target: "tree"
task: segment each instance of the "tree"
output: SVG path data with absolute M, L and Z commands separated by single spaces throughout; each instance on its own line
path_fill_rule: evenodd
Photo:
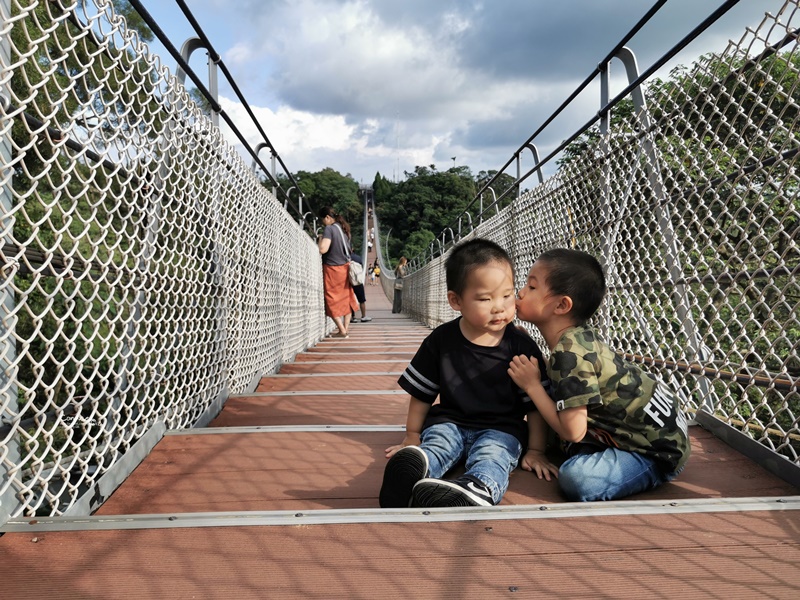
M 360 248 L 363 241 L 363 204 L 358 195 L 359 185 L 350 174 L 344 175 L 333 169 L 327 167 L 318 172 L 299 171 L 293 176 L 303 196 L 303 208 L 304 212 L 310 211 L 314 217 L 318 215 L 320 209 L 325 206 L 332 206 L 337 213 L 341 214 L 350 225 L 354 248 Z M 285 189 L 289 189 L 290 182 L 288 178 L 279 176 L 278 180 Z
M 375 199 L 383 231 L 393 230 L 389 242 L 389 256 L 396 258 L 401 255 L 411 258 L 427 251 L 431 243 L 439 232 L 452 225 L 463 212 L 476 193 L 475 183 L 468 167 L 457 167 L 441 173 L 431 166 L 416 166 L 413 172 L 406 172 L 406 180 L 397 184 L 391 184 L 377 173 L 374 185 Z
M 396 184 L 394 184 L 377 172 L 373 184 L 373 188 L 374 200 L 376 204 L 381 203 L 390 198 Z
M 476 177 L 476 186 L 478 190 L 482 189 L 494 178 L 496 178 L 487 189 L 485 193 L 484 206 L 488 206 L 488 202 L 492 201 L 496 198 L 502 198 L 499 203 L 499 208 L 502 209 L 509 205 L 517 196 L 517 187 L 515 178 L 507 173 L 498 174 L 498 170 L 480 171 Z M 492 194 L 489 190 L 494 191 L 494 197 Z M 507 195 L 503 196 L 507 191 Z

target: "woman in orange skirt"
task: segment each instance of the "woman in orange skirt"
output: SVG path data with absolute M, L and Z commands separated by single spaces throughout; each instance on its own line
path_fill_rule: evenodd
M 324 300 L 326 315 L 332 319 L 338 328 L 338 332 L 333 334 L 334 337 L 348 337 L 348 330 L 352 312 L 360 310 L 349 281 L 350 239 L 350 228 L 348 223 L 328 205 L 319 210 L 319 218 L 325 226 L 323 233 L 318 242 L 319 250 L 322 256 L 324 292 Z

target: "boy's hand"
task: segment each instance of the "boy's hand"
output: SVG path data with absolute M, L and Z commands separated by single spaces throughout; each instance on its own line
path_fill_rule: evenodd
M 392 446 L 385 449 L 385 457 L 388 459 L 392 457 L 395 453 L 404 447 L 412 445 L 417 446 L 421 445 L 420 435 L 418 434 L 407 433 L 402 443 L 398 445 Z
M 524 470 L 528 471 L 535 472 L 539 479 L 545 479 L 551 482 L 551 474 L 557 478 L 558 476 L 558 468 L 547 459 L 544 453 L 534 450 L 528 450 L 521 460 L 520 465 Z
M 534 384 L 541 384 L 541 374 L 537 360 L 532 360 L 528 357 L 524 355 L 517 355 L 511 361 L 509 367 L 508 372 L 515 384 L 525 391 Z

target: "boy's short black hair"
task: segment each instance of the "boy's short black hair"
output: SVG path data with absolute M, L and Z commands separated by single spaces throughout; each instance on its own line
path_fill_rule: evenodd
M 495 242 L 481 238 L 475 238 L 459 244 L 452 250 L 445 263 L 447 289 L 459 295 L 463 294 L 469 274 L 476 268 L 494 262 L 505 262 L 511 267 L 513 275 L 513 263 L 507 252 Z
M 583 324 L 593 316 L 600 306 L 606 291 L 605 275 L 601 266 L 595 257 L 583 251 L 563 248 L 549 249 L 538 257 L 536 261 L 545 263 L 547 273 L 545 282 L 551 293 L 557 295 L 565 295 L 571 298 L 573 305 L 571 313 L 577 324 Z

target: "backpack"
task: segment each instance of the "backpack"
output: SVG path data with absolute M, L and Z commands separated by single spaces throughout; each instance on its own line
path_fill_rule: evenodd
M 349 270 L 349 279 L 351 286 L 363 285 L 365 280 L 365 276 L 363 266 L 359 263 L 351 259 L 348 264 Z

